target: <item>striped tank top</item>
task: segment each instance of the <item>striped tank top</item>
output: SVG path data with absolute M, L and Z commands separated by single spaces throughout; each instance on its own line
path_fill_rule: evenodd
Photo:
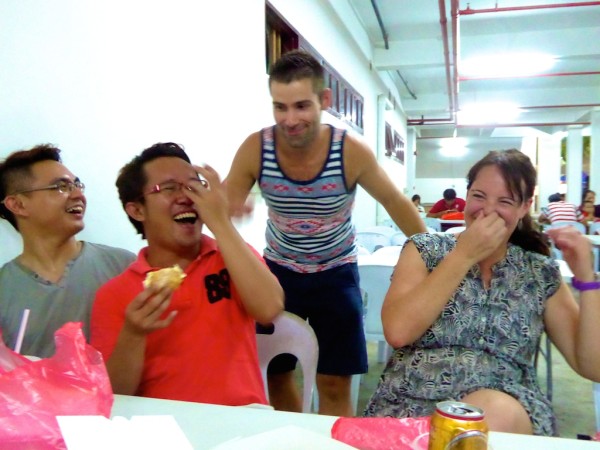
M 275 127 L 262 129 L 262 155 L 259 179 L 259 185 L 268 208 L 265 258 L 294 271 L 302 273 L 313 273 L 356 261 L 355 232 L 351 219 L 356 190 L 349 191 L 346 185 L 342 158 L 345 130 L 331 127 L 331 139 L 328 157 L 321 171 L 314 179 L 306 181 L 298 181 L 288 178 L 279 167 L 275 151 Z

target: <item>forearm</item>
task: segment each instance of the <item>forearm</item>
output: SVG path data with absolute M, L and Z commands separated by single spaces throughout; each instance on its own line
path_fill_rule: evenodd
M 404 275 L 400 269 L 394 276 L 391 287 L 386 296 L 382 313 L 382 319 L 386 340 L 395 348 L 411 344 L 423 335 L 430 326 L 437 320 L 447 303 L 458 287 L 473 263 L 468 260 L 455 251 L 446 256 L 435 269 L 408 289 L 396 288 L 396 284 L 404 284 Z
M 382 204 L 392 219 L 406 236 L 412 236 L 413 234 L 425 232 L 427 231 L 426 227 L 416 208 L 414 206 L 409 199 L 401 195 L 393 201 Z
M 110 378 L 114 394 L 132 395 L 136 394 L 141 381 L 144 363 L 146 337 L 142 335 L 135 335 L 128 333 L 124 328 L 119 335 L 117 343 L 111 355 L 106 363 L 107 370 Z
M 217 241 L 232 281 L 235 286 L 248 313 L 259 323 L 270 323 L 283 309 L 283 301 L 284 297 L 282 288 L 276 278 L 265 265 L 251 250 L 232 224 L 229 221 L 212 230 Z
M 600 366 L 598 362 L 600 358 L 600 289 L 595 290 L 581 291 L 579 297 L 580 310 L 577 330 L 576 345 L 575 353 L 578 373 L 584 377 L 596 382 L 600 382 Z

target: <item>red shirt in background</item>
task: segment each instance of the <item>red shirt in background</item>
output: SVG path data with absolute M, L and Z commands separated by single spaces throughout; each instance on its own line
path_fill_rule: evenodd
M 462 212 L 464 210 L 466 203 L 464 199 L 456 197 L 450 207 L 447 205 L 446 200 L 442 199 L 438 201 L 433 205 L 429 211 L 429 213 L 437 213 L 448 210 L 454 210 Z

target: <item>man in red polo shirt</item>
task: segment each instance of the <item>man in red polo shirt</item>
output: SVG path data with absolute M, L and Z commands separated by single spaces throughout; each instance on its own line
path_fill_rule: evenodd
M 442 216 L 449 213 L 458 212 L 463 212 L 465 205 L 465 200 L 457 197 L 455 189 L 450 188 L 443 191 L 443 198 L 435 203 L 431 208 L 427 214 L 426 217 L 440 218 Z
M 257 252 L 245 243 L 231 222 L 225 189 L 213 168 L 193 166 L 182 148 L 172 142 L 149 147 L 121 169 L 117 182 L 120 198 L 130 220 L 149 246 L 141 250 L 136 261 L 122 274 L 111 280 L 99 289 L 92 311 L 91 342 L 104 356 L 114 393 L 230 405 L 266 403 L 264 387 L 259 368 L 256 348 L 255 321 L 268 325 L 283 308 L 283 291 Z M 144 287 L 143 282 L 149 272 L 177 264 L 187 274 L 175 292 L 169 287 Z M 215 235 L 214 240 L 201 232 L 205 223 Z

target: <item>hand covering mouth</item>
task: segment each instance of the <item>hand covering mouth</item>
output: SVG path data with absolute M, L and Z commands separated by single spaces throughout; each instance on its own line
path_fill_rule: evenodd
M 198 214 L 195 212 L 184 212 L 178 214 L 174 216 L 174 220 L 179 223 L 185 223 L 194 224 L 198 218 Z

